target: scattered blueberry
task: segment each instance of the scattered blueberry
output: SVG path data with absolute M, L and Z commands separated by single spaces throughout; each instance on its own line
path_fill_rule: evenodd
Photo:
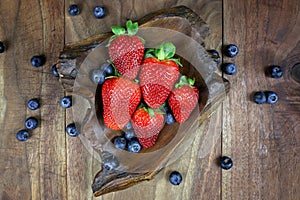
M 35 130 L 33 129 L 37 128 L 38 124 L 38 120 L 34 117 L 30 117 L 26 119 L 25 122 L 25 127 L 29 130 Z
M 125 125 L 126 130 L 132 130 L 133 128 L 131 122 L 129 121 L 126 125 L 126 127 Z
M 37 56 L 33 56 L 31 59 L 31 65 L 35 67 L 40 67 L 45 64 L 46 58 L 45 60 L 45 56 L 41 55 L 35 55 Z
M 119 149 L 124 150 L 126 148 L 127 142 L 125 138 L 126 137 L 118 136 L 114 139 L 114 146 Z
M 53 75 L 53 76 L 58 77 L 59 77 L 59 74 L 58 73 L 56 64 L 51 67 L 51 71 Z
M 94 83 L 97 84 L 103 84 L 105 80 L 106 74 L 106 72 L 100 69 L 94 69 L 91 74 L 91 78 Z
M 102 161 L 104 170 L 112 170 L 119 166 L 119 162 L 118 161 L 114 156 L 114 155 L 106 151 L 104 151 L 101 156 Z
M 70 96 L 66 96 L 62 98 L 61 97 L 60 104 L 63 108 L 70 108 L 72 105 L 72 98 Z
M 66 128 L 66 131 L 69 136 L 76 137 L 79 135 L 78 131 L 74 123 L 69 124 Z
M 223 54 L 224 52 L 225 56 L 232 58 L 236 56 L 237 55 L 239 51 L 237 46 L 233 44 L 228 44 L 230 45 L 225 46 Z
M 226 156 L 222 156 L 224 157 L 221 157 L 220 161 L 220 165 L 222 169 L 228 170 L 233 166 L 233 162 L 231 158 Z
M 72 4 L 71 6 L 70 4 L 68 11 L 71 16 L 75 16 L 79 14 L 80 14 L 80 10 L 78 6 L 76 4 Z
M 236 66 L 234 63 L 225 63 L 222 65 L 222 69 L 225 74 L 232 75 L 236 74 L 237 71 Z
M 137 153 L 141 150 L 142 146 L 141 145 L 138 141 L 139 140 L 133 139 L 129 141 L 128 144 L 128 151 L 133 153 Z
M 283 75 L 283 71 L 282 67 L 275 65 L 274 65 L 270 67 L 270 74 L 272 78 L 281 78 Z
M 99 19 L 103 18 L 103 16 L 104 18 L 106 14 L 106 10 L 105 7 L 100 6 L 96 6 L 94 9 L 94 16 Z
M 214 49 L 206 51 L 211 55 L 212 59 L 213 58 L 215 62 L 219 63 L 220 61 L 220 57 L 218 51 Z
M 39 100 L 37 99 L 30 99 L 27 103 L 27 107 L 31 110 L 35 110 L 39 108 L 40 106 Z
M 174 171 L 170 174 L 169 179 L 170 183 L 177 186 L 178 185 L 182 182 L 182 177 L 180 173 L 176 171 Z
M 4 44 L 1 40 L 0 42 L 0 53 L 3 53 L 6 49 Z
M 26 141 L 30 136 L 29 132 L 26 130 L 21 130 L 17 132 L 16 137 L 18 141 Z
M 104 71 L 106 75 L 106 76 L 110 76 L 114 75 L 115 71 L 113 66 L 111 66 L 113 65 L 108 63 L 104 63 L 100 66 L 100 70 Z
M 264 92 L 260 91 L 256 92 L 255 92 L 253 96 L 253 101 L 258 104 L 262 104 L 266 102 L 267 98 L 266 99 L 266 94 Z
M 166 119 L 165 123 L 168 124 L 173 124 L 175 121 L 175 119 L 172 113 L 167 113 L 166 115 Z
M 136 137 L 136 135 L 133 129 L 129 129 L 131 130 L 126 130 L 124 135 L 127 140 L 131 140 Z
M 267 91 L 265 92 L 267 101 L 268 104 L 275 104 L 278 100 L 279 99 L 278 94 L 272 91 Z

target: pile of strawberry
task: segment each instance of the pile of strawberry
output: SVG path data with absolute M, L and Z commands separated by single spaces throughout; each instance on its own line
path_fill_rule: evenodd
M 145 148 L 149 148 L 154 145 L 165 123 L 165 118 L 164 107 L 167 103 L 171 109 L 175 119 L 179 123 L 184 123 L 198 103 L 199 93 L 197 88 L 193 86 L 194 82 L 192 79 L 180 75 L 179 66 L 181 66 L 179 59 L 173 58 L 175 54 L 176 48 L 172 43 L 168 42 L 163 43 L 154 49 L 145 50 L 144 44 L 144 40 L 136 35 L 138 28 L 138 24 L 129 20 L 126 24 L 126 29 L 118 26 L 113 26 L 112 30 L 115 35 L 111 37 L 108 46 L 109 57 L 117 72 L 118 76 L 107 77 L 102 86 L 103 116 L 104 122 L 107 127 L 114 130 L 121 130 L 130 122 L 131 122 L 137 138 L 141 145 Z

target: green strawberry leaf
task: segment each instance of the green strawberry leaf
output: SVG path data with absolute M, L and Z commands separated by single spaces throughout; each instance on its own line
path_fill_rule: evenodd
M 163 48 L 156 48 L 154 53 L 156 57 L 160 60 L 165 60 L 165 56 Z
M 186 85 L 188 85 L 192 87 L 193 87 L 194 83 L 195 83 L 195 79 L 187 78 L 186 76 L 182 76 L 181 75 L 180 80 L 179 82 L 175 84 L 175 88 L 180 88 Z
M 120 35 L 124 35 L 126 31 L 124 30 L 126 29 L 120 26 L 113 26 L 111 27 L 113 34 L 114 32 L 114 34 L 119 36 Z
M 166 42 L 162 44 L 162 47 L 164 51 L 165 57 L 165 59 L 169 59 L 173 57 L 175 55 L 176 49 L 175 45 L 170 42 Z
M 152 58 L 156 56 L 153 55 L 155 51 L 155 49 L 151 48 L 149 49 L 147 49 L 144 55 L 144 59 L 147 58 Z
M 180 59 L 178 58 L 170 58 L 172 59 L 167 59 L 173 61 L 179 66 L 182 67 L 184 66 L 180 63 Z
M 126 22 L 126 26 L 128 35 L 135 35 L 138 31 L 138 24 L 137 22 L 133 23 L 131 22 L 133 21 L 129 20 Z
M 149 108 L 148 107 L 147 111 L 151 117 L 155 117 L 155 113 L 153 109 Z

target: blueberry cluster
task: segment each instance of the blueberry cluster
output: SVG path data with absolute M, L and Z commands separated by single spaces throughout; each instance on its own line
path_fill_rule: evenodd
M 93 10 L 93 12 L 94 16 L 98 19 L 102 19 L 103 18 L 107 15 L 107 11 L 105 7 L 101 6 L 95 6 Z M 78 5 L 74 4 L 73 4 L 69 6 L 68 11 L 69 15 L 71 16 L 75 16 L 80 14 L 80 9 Z
M 223 50 L 223 54 L 226 56 L 230 58 L 234 58 L 238 54 L 239 50 L 237 46 L 234 44 L 230 44 L 225 46 L 224 46 Z M 237 70 L 237 68 L 235 64 L 231 62 L 227 63 L 224 63 L 222 66 L 222 70 L 225 74 L 229 75 L 233 75 L 236 74 Z
M 20 141 L 27 141 L 25 140 L 29 139 L 30 135 L 29 131 L 31 131 L 37 128 L 38 126 L 38 120 L 34 117 L 30 117 L 26 119 L 24 125 L 25 125 L 25 129 L 19 130 L 16 135 L 17 140 Z M 27 105 L 28 109 L 33 110 L 37 110 L 40 106 L 39 100 L 35 98 L 28 100 Z
M 253 97 L 253 101 L 258 104 L 262 104 L 266 103 L 271 104 L 275 104 L 278 100 L 279 99 L 278 94 L 272 91 L 258 91 L 254 93 Z
M 103 63 L 100 67 L 91 71 L 90 76 L 91 80 L 96 84 L 103 84 L 105 80 L 106 77 L 113 76 L 115 75 L 115 70 L 112 64 L 107 63 Z
M 136 137 L 135 133 L 132 126 L 130 122 L 126 125 L 126 127 L 123 134 L 114 138 L 113 141 L 115 147 L 121 150 L 127 150 L 132 153 L 139 153 L 142 148 L 141 144 L 139 142 Z

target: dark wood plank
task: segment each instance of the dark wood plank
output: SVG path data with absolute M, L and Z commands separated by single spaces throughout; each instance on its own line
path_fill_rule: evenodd
M 300 179 L 299 163 L 300 129 L 300 84 L 291 77 L 291 69 L 294 64 L 299 63 L 300 51 L 300 17 L 299 13 L 300 7 L 300 2 L 296 0 L 272 1 L 232 1 L 224 0 L 224 44 L 233 43 L 238 45 L 240 49 L 239 55 L 233 59 L 224 60 L 236 62 L 238 69 L 237 75 L 229 77 L 232 88 L 224 105 L 222 153 L 233 157 L 234 166 L 231 170 L 222 172 L 222 199 L 298 199 L 300 195 L 299 187 Z M 275 105 L 257 105 L 249 100 L 252 93 L 260 90 L 271 90 L 279 93 L 279 102 Z M 265 71 L 268 66 L 273 64 L 280 65 L 284 68 L 285 74 L 283 78 L 277 80 L 266 76 Z
M 64 42 L 64 4 L 57 1 L 41 1 L 32 0 L 28 1 L 1 1 L 0 6 L 1 13 L 0 38 L 7 43 L 8 51 L 0 55 L 0 97 L 1 101 L 0 106 L 0 154 L 1 160 L 0 164 L 1 174 L 0 193 L 1 199 L 65 199 L 67 194 L 66 191 L 66 166 L 64 124 L 65 113 L 58 105 L 58 100 L 63 93 L 57 79 L 52 76 L 50 69 L 51 63 L 55 62 Z M 15 135 L 18 130 L 24 128 L 24 120 L 31 115 L 38 118 L 40 123 L 38 128 L 32 132 L 32 136 L 27 142 L 21 143 L 16 140 Z M 47 58 L 46 65 L 38 69 L 31 66 L 30 61 L 31 57 L 37 54 L 45 54 Z M 28 100 L 33 97 L 40 98 L 42 106 L 38 111 L 29 111 L 25 105 Z
M 183 157 L 171 166 L 167 167 L 152 180 L 148 182 L 144 182 L 123 191 L 107 194 L 102 197 L 105 199 L 126 199 L 134 196 L 138 199 L 213 199 L 219 199 L 221 190 L 220 185 L 220 170 L 216 164 L 216 160 L 221 153 L 220 145 L 221 124 L 221 120 L 222 110 L 218 110 L 212 119 L 219 122 L 220 126 L 214 126 L 206 127 L 205 131 L 214 135 L 216 132 L 219 137 L 213 140 L 214 145 L 207 145 L 212 148 L 205 149 L 206 155 L 199 146 L 202 142 L 199 134 L 190 150 Z M 146 1 L 126 1 L 117 1 L 105 2 L 105 4 L 99 4 L 107 7 L 109 11 L 109 15 L 103 19 L 95 19 L 91 9 L 99 3 L 93 1 L 77 2 L 82 8 L 81 14 L 71 18 L 66 12 L 66 31 L 65 33 L 66 43 L 79 41 L 100 33 L 104 33 L 110 30 L 110 26 L 115 25 L 124 25 L 127 19 L 136 20 L 149 13 L 164 8 L 180 5 L 185 5 L 191 8 L 207 21 L 212 33 L 207 41 L 206 46 L 209 50 L 211 48 L 220 49 L 222 42 L 222 30 L 221 26 L 222 22 L 222 3 L 220 0 L 214 1 L 206 1 L 202 0 L 196 1 L 158 1 L 154 3 Z M 92 181 L 91 177 L 93 176 L 100 170 L 98 161 L 92 157 L 80 142 L 81 141 L 71 139 L 67 139 L 68 165 L 68 196 L 75 199 L 90 198 L 91 190 L 88 186 Z M 171 187 L 167 177 L 171 170 L 180 170 L 184 176 L 185 182 L 179 187 Z M 65 2 L 67 11 L 68 5 L 75 2 L 66 0 Z M 68 113 L 67 119 L 72 122 L 72 116 Z M 210 184 L 203 184 L 203 180 L 208 180 Z M 74 162 L 77 167 L 72 167 Z

